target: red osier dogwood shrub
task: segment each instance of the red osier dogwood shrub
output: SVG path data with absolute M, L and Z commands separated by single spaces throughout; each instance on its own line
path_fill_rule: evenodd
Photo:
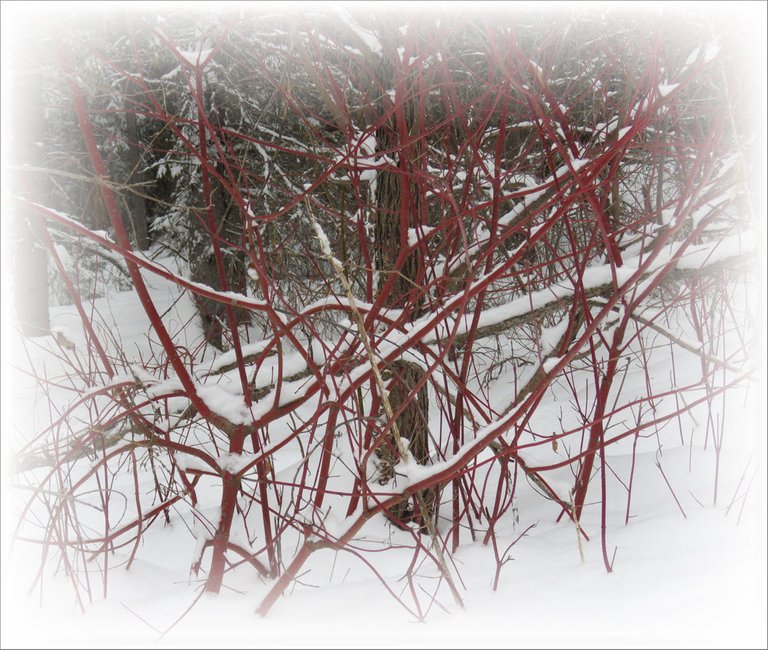
M 33 490 L 17 533 L 27 538 L 32 513 L 44 509 L 43 557 L 58 551 L 78 593 L 92 589 L 80 570 L 98 564 L 106 587 L 116 551 L 130 567 L 148 530 L 184 511 L 196 517 L 197 554 L 190 562 L 209 592 L 219 592 L 230 568 L 246 564 L 275 582 L 258 609 L 265 614 L 317 548 L 334 548 L 365 556 L 353 542 L 367 521 L 382 516 L 409 533 L 416 554 L 429 558 L 460 603 L 450 555 L 469 539 L 491 545 L 501 569 L 496 528 L 511 513 L 519 480 L 528 480 L 586 539 L 592 532 L 579 526 L 588 496 L 600 504 L 603 557 L 608 571 L 606 447 L 658 431 L 742 380 L 743 349 L 717 348 L 735 310 L 734 283 L 743 269 L 742 160 L 733 112 L 738 89 L 725 86 L 727 53 L 661 22 L 617 18 L 490 15 L 353 16 L 328 11 L 314 15 L 217 15 L 200 22 L 131 16 L 115 25 L 50 32 L 50 76 L 58 84 L 46 101 L 47 116 L 61 116 L 84 145 L 79 181 L 100 211 L 102 222 L 29 193 L 16 193 L 12 206 L 28 213 L 82 322 L 85 346 L 73 347 L 63 335 L 56 349 L 65 377 L 38 377 L 56 407 L 49 423 L 22 451 Z M 134 352 L 107 335 L 62 253 L 62 234 L 98 250 L 125 270 L 150 326 L 151 352 Z M 150 289 L 157 278 L 171 283 L 197 307 L 194 345 L 169 326 Z M 700 357 L 701 375 L 688 383 L 654 375 L 646 362 L 653 349 Z M 137 196 L 150 207 L 156 241 L 182 243 L 187 256 L 143 254 L 131 200 Z M 562 412 L 546 431 L 531 424 L 538 408 L 556 383 Z M 646 393 L 624 394 L 624 378 L 631 372 L 644 372 Z M 128 150 L 144 176 L 115 173 Z M 569 489 L 551 478 L 563 467 L 573 471 Z M 218 499 L 215 517 L 200 505 Z M 627 517 L 634 484 L 627 479 Z M 52 158 L 48 173 L 62 179 Z

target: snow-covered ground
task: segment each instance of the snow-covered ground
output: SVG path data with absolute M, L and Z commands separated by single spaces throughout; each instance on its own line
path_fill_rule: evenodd
M 540 523 L 512 548 L 513 561 L 504 566 L 498 591 L 492 592 L 493 564 L 491 550 L 478 544 L 464 546 L 455 557 L 466 590 L 464 612 L 446 601 L 447 613 L 435 608 L 426 623 L 417 622 L 399 607 L 363 565 L 343 553 L 321 552 L 314 557 L 300 585 L 290 591 L 264 619 L 254 613 L 266 585 L 232 581 L 220 596 L 202 596 L 187 615 L 183 615 L 200 593 L 189 584 L 186 533 L 179 525 L 160 528 L 147 540 L 155 556 L 144 553 L 130 572 L 117 569 L 110 578 L 110 595 L 107 601 L 95 601 L 82 616 L 76 607 L 66 578 L 47 578 L 41 605 L 38 593 L 26 597 L 20 577 L 38 564 L 35 557 L 25 566 L 22 552 L 4 558 L 3 647 L 548 647 L 765 647 L 766 616 L 764 518 L 747 506 L 738 524 L 738 504 L 726 515 L 727 506 L 699 506 L 693 495 L 706 500 L 705 484 L 688 494 L 687 451 L 664 454 L 667 471 L 680 489 L 678 494 L 688 518 L 684 518 L 654 472 L 653 457 L 641 459 L 640 467 L 648 476 L 647 514 L 633 519 L 628 527 L 611 531 L 610 544 L 618 548 L 613 574 L 604 572 L 598 540 L 585 544 L 586 563 L 581 564 L 572 525 L 553 523 L 551 513 L 527 512 L 523 520 Z M 753 483 L 750 501 L 764 508 L 764 497 Z M 393 577 L 397 575 L 396 556 L 391 556 Z M 595 523 L 584 522 L 588 530 L 597 530 Z M 161 634 L 183 616 L 171 631 Z M 706 464 L 703 453 L 696 461 Z
M 509 516 L 498 536 L 502 551 L 533 524 L 511 549 L 496 591 L 492 590 L 496 565 L 491 547 L 465 538 L 453 558 L 466 608 L 460 611 L 443 588 L 424 623 L 419 622 L 392 598 L 366 565 L 349 553 L 324 550 L 313 554 L 296 582 L 264 619 L 254 612 L 271 585 L 247 570 L 227 573 L 223 592 L 217 596 L 202 594 L 202 582 L 190 576 L 189 568 L 195 545 L 183 513 L 173 515 L 169 524 L 156 523 L 147 533 L 130 572 L 119 566 L 110 572 L 108 599 L 97 598 L 80 613 L 67 577 L 46 573 L 41 587 L 27 593 L 39 567 L 39 549 L 8 540 L 18 509 L 19 493 L 9 451 L 47 412 L 30 379 L 11 365 L 29 363 L 23 345 L 4 329 L 2 647 L 671 647 L 766 647 L 766 538 L 764 385 L 734 393 L 729 399 L 716 505 L 714 499 L 715 454 L 710 443 L 705 450 L 703 437 L 664 432 L 661 449 L 657 440 L 641 448 L 636 458 L 630 518 L 625 526 L 626 491 L 614 476 L 608 475 L 608 550 L 614 554 L 614 572 L 606 573 L 600 549 L 600 507 L 587 506 L 582 524 L 592 541 L 583 544 L 585 562 L 581 562 L 574 525 L 565 519 L 556 523 L 557 509 L 521 480 L 516 501 L 518 521 Z M 410 535 L 374 518 L 360 531 L 360 544 L 379 549 L 387 539 L 404 547 L 366 556 L 396 591 L 408 588 L 401 575 L 411 556 Z M 145 331 L 135 294 L 127 291 L 98 302 L 108 330 L 119 336 L 127 353 L 147 353 Z M 153 295 L 172 332 L 195 337 L 192 304 L 178 297 L 172 286 L 154 278 Z M 63 329 L 76 346 L 84 343 L 72 308 L 55 308 L 52 324 Z M 632 446 L 617 446 L 608 450 L 610 465 L 621 476 L 628 475 Z M 416 565 L 425 604 L 436 573 L 433 567 Z M 31 350 L 31 363 L 43 364 L 46 354 Z M 539 409 L 542 418 L 557 405 L 545 402 Z M 91 577 L 96 595 L 101 591 L 98 571 Z M 115 565 L 127 552 L 118 552 Z

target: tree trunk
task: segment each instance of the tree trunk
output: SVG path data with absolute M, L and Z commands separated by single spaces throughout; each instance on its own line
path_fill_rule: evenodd
M 200 244 L 192 252 L 190 262 L 192 279 L 216 290 L 225 289 L 210 242 L 217 235 L 213 233 L 205 233 Z M 225 348 L 224 333 L 227 324 L 226 307 L 224 303 L 195 295 L 194 300 L 200 316 L 206 341 L 221 351 Z M 222 237 L 222 241 L 238 242 L 241 236 L 242 226 L 237 209 L 232 205 L 228 195 L 218 182 L 213 182 L 214 189 L 211 194 L 218 232 Z M 232 248 L 221 246 L 226 276 L 226 289 L 243 294 L 246 288 L 246 260 L 242 253 Z M 249 317 L 249 311 L 235 308 L 234 314 L 238 324 L 246 322 Z
M 126 198 L 128 219 L 126 226 L 135 246 L 139 250 L 147 250 L 149 246 L 148 226 L 145 199 L 134 191 L 129 190 Z M 126 113 L 126 135 L 128 142 L 128 149 L 127 160 L 129 172 L 126 184 L 140 183 L 145 177 L 143 169 L 144 165 L 140 155 L 136 114 L 129 109 Z
M 420 316 L 424 306 L 423 292 L 420 285 L 423 280 L 423 263 L 420 255 L 414 251 L 401 260 L 401 253 L 408 245 L 408 229 L 417 226 L 420 212 L 419 189 L 412 179 L 414 166 L 418 158 L 418 146 L 413 143 L 403 144 L 409 139 L 415 119 L 414 101 L 396 96 L 394 101 L 399 103 L 399 111 L 394 112 L 377 131 L 377 150 L 389 157 L 396 168 L 386 168 L 377 175 L 375 202 L 375 262 L 378 275 L 378 293 L 388 307 L 406 310 L 411 321 Z M 396 425 L 401 436 L 409 441 L 409 450 L 413 460 L 422 465 L 429 463 L 429 431 L 428 424 L 429 402 L 427 385 L 423 385 L 414 396 L 409 396 L 423 376 L 423 370 L 419 365 L 401 359 L 390 365 L 391 378 L 387 385 L 390 403 L 394 412 L 402 411 L 396 418 Z M 427 513 L 419 512 L 418 497 L 400 503 L 389 510 L 398 526 L 412 521 L 418 521 L 422 532 L 426 532 L 425 518 L 433 516 L 434 490 L 421 492 L 422 501 L 431 511 Z M 398 460 L 392 452 L 397 449 L 393 441 L 389 441 L 386 451 L 382 450 L 381 459 L 389 466 L 382 475 L 391 475 Z M 384 86 L 391 88 L 396 85 L 390 62 L 384 58 L 381 69 L 381 78 Z M 378 103 L 379 117 L 384 116 L 391 107 L 386 93 Z

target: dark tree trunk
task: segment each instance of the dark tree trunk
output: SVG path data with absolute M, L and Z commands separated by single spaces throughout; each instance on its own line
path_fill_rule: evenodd
M 127 218 L 126 228 L 131 236 L 134 246 L 140 250 L 147 250 L 149 246 L 146 200 L 136 192 L 144 192 L 139 188 L 133 188 L 128 191 L 126 199 L 128 220 Z M 145 176 L 144 171 L 144 164 L 140 155 L 136 114 L 129 109 L 126 114 L 126 137 L 128 141 L 128 150 L 127 159 L 129 174 L 125 184 L 130 185 L 142 182 Z
M 405 99 L 401 116 L 391 115 L 377 131 L 378 150 L 392 160 L 396 167 L 382 170 L 377 177 L 375 223 L 375 262 L 378 275 L 378 291 L 387 306 L 406 310 L 411 321 L 418 318 L 424 308 L 423 292 L 420 285 L 423 281 L 422 260 L 418 252 L 413 252 L 398 264 L 401 251 L 408 246 L 408 229 L 417 226 L 420 213 L 420 194 L 412 176 L 418 155 L 419 145 L 412 143 L 402 146 L 413 128 L 415 107 L 412 101 Z M 409 400 L 409 395 L 423 376 L 423 370 L 418 364 L 399 359 L 389 367 L 392 377 L 387 386 L 391 406 L 395 414 L 406 405 L 395 421 L 401 436 L 409 441 L 409 450 L 413 460 L 422 465 L 429 463 L 428 390 L 425 384 Z M 425 518 L 433 516 L 434 491 L 428 490 L 421 494 L 422 501 L 431 511 L 427 513 L 419 512 L 418 499 L 402 502 L 391 509 L 390 513 L 399 525 L 417 520 L 422 531 L 426 531 Z M 390 88 L 395 86 L 391 66 L 384 59 L 381 70 L 382 83 Z M 396 446 L 391 440 L 387 451 L 381 455 L 384 462 L 395 464 L 399 461 L 391 455 Z M 383 95 L 378 107 L 380 117 L 388 112 L 388 95 Z M 393 467 L 384 472 L 385 476 L 393 471 Z
M 195 296 L 194 300 L 200 316 L 206 341 L 220 350 L 225 349 L 224 333 L 227 325 L 226 305 L 211 299 Z M 192 251 L 190 262 L 192 279 L 216 290 L 224 289 L 217 266 L 216 258 L 211 246 L 211 241 L 216 234 L 205 233 L 201 244 Z M 239 213 L 220 184 L 215 182 L 212 198 L 218 231 L 224 240 L 234 242 L 239 241 L 242 233 L 242 225 Z M 232 248 L 222 247 L 222 253 L 225 269 L 227 290 L 244 294 L 246 287 L 246 259 L 242 253 Z M 248 310 L 234 309 L 235 318 L 238 324 L 246 322 L 249 317 Z

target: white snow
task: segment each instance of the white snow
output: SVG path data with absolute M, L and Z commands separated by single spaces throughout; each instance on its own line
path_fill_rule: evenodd
M 432 231 L 436 230 L 436 227 L 421 226 L 417 228 L 409 228 L 407 233 L 409 246 L 416 246 L 421 241 L 425 240 Z
M 684 269 L 696 269 L 728 259 L 748 254 L 755 251 L 755 236 L 743 235 L 745 236 L 731 236 L 720 240 L 714 245 L 702 245 L 689 248 L 677 264 L 677 268 Z
M 678 83 L 673 84 L 659 84 L 658 89 L 659 94 L 662 98 L 667 96 L 677 88 L 681 85 Z
M 599 508 L 588 506 L 582 525 L 592 540 L 584 543 L 585 563 L 580 562 L 574 526 L 566 519 L 555 522 L 556 510 L 522 474 L 518 480 L 518 523 L 500 530 L 500 553 L 531 524 L 537 524 L 508 551 L 513 561 L 503 566 L 497 592 L 491 589 L 495 566 L 490 548 L 462 533 L 462 545 L 454 560 L 467 610 L 462 612 L 441 594 L 437 599 L 447 612 L 435 607 L 426 624 L 419 624 L 390 597 L 366 566 L 350 554 L 319 550 L 309 559 L 300 583 L 292 585 L 264 620 L 253 611 L 272 583 L 244 570 L 228 571 L 222 595 L 202 598 L 184 615 L 199 593 L 199 579 L 189 575 L 190 561 L 201 554 L 219 516 L 217 490 L 197 490 L 204 498 L 193 513 L 171 510 L 171 525 L 155 525 L 149 530 L 132 569 L 111 572 L 109 599 L 96 598 L 83 615 L 76 608 L 69 583 L 63 574 L 47 578 L 41 602 L 38 592 L 26 596 L 26 588 L 38 562 L 37 549 L 17 544 L 9 561 L 7 544 L 3 548 L 3 646 L 113 647 L 117 645 L 164 647 L 208 647 L 215 645 L 253 647 L 253 639 L 266 646 L 361 647 L 373 641 L 383 646 L 498 647 L 611 647 L 631 645 L 718 647 L 756 644 L 763 637 L 765 556 L 764 496 L 755 460 L 737 446 L 724 452 L 720 505 L 711 502 L 712 451 L 666 439 L 661 463 L 688 517 L 684 519 L 655 465 L 656 453 L 645 443 L 635 460 L 635 488 L 629 525 L 623 525 L 626 496 L 619 482 L 609 475 L 609 552 L 616 550 L 614 573 L 607 574 L 601 561 Z M 392 529 L 375 517 L 355 536 L 357 546 L 382 550 L 388 538 L 405 548 L 369 555 L 381 573 L 397 581 L 402 560 L 410 558 L 410 534 Z M 207 404 L 233 418 L 250 417 L 240 396 L 215 383 L 197 387 Z M 685 264 L 711 263 L 714 257 L 741 254 L 748 244 L 734 238 L 715 248 L 705 245 L 692 248 Z M 546 399 L 531 426 L 542 436 L 559 433 L 557 394 Z M 400 468 L 396 491 L 450 466 L 451 458 L 425 467 L 412 462 Z M 179 382 L 134 371 L 113 378 L 113 382 L 142 380 L 148 393 L 174 392 Z M 220 469 L 237 473 L 256 459 L 255 453 L 230 454 L 224 449 L 213 458 Z M 523 450 L 521 454 L 531 468 L 558 461 L 561 457 L 548 445 Z M 343 512 L 321 512 L 330 534 L 340 536 L 350 528 Z M 551 602 L 564 594 L 579 594 L 567 599 L 567 625 L 553 625 Z M 623 473 L 632 465 L 631 446 L 610 450 L 612 466 Z M 192 455 L 174 454 L 180 469 L 212 472 L 216 469 Z M 569 474 L 565 471 L 547 478 L 550 486 L 564 501 L 568 499 Z M 280 461 L 283 480 L 292 481 L 299 455 L 287 451 Z M 128 300 L 117 305 L 116 321 L 125 323 L 136 308 Z M 530 308 L 529 303 L 515 302 L 498 309 L 494 319 Z M 586 282 L 600 282 L 611 276 L 606 267 L 589 268 Z M 422 567 L 414 576 L 426 590 L 435 582 L 434 574 Z M 307 380 L 284 386 L 284 400 L 298 396 Z M 275 431 L 270 449 L 279 448 L 291 431 Z M 553 298 L 542 293 L 529 299 L 541 303 Z M 296 548 L 284 548 L 284 561 L 291 560 Z M 58 326 L 76 337 L 72 322 Z M 558 337 L 554 329 L 544 336 L 550 343 Z M 329 297 L 327 305 L 343 305 L 343 300 Z M 544 363 L 548 372 L 558 360 L 554 357 Z M 243 349 L 252 352 L 264 344 L 260 341 Z M 739 434 L 747 428 L 742 419 L 736 421 Z M 728 431 L 733 442 L 738 442 L 737 430 Z M 472 444 L 471 440 L 458 450 L 458 457 Z M 382 614 L 391 624 L 380 627 Z M 475 431 L 476 440 L 488 427 Z
M 223 453 L 215 460 L 221 469 L 232 474 L 236 474 L 241 471 L 259 457 L 255 454 L 247 453 L 241 453 L 237 454 L 233 453 Z
M 323 229 L 317 221 L 313 221 L 313 225 L 315 232 L 315 234 L 320 244 L 321 250 L 328 258 L 333 258 L 333 255 L 329 240 L 326 234 Z
M 542 368 L 545 373 L 550 373 L 553 368 L 561 361 L 561 357 L 551 357 L 544 360 L 542 364 Z
M 210 55 L 213 50 L 210 48 L 206 49 L 200 48 L 196 50 L 183 50 L 179 49 L 178 52 L 185 60 L 193 66 L 197 66 L 203 63 Z
M 217 384 L 201 384 L 196 387 L 198 395 L 210 410 L 225 418 L 230 422 L 234 424 L 242 424 L 251 421 L 249 411 L 244 401 L 242 394 L 239 395 L 228 392 L 224 388 Z
M 228 365 L 236 362 L 236 351 L 233 349 L 219 355 L 211 364 L 208 372 L 213 373 L 218 371 L 222 368 Z M 259 341 L 249 344 L 245 344 L 241 346 L 241 353 L 243 357 L 255 355 L 263 351 L 268 345 L 270 341 Z

